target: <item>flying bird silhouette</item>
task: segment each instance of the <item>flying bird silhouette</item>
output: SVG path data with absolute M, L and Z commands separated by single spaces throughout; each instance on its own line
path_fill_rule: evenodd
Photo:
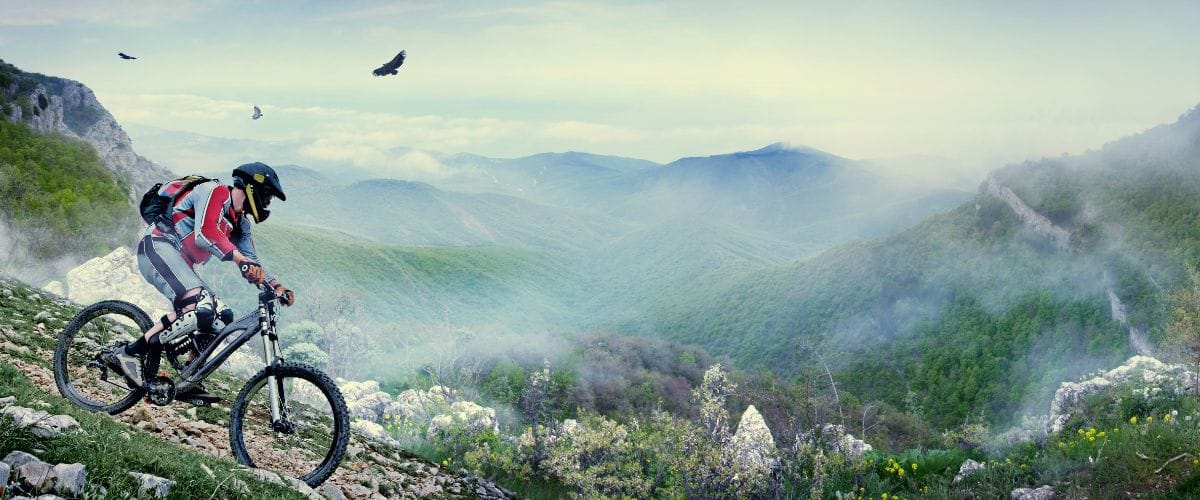
M 406 55 L 405 51 L 401 50 L 393 59 L 373 71 L 374 76 L 396 75 L 398 69 L 404 62 Z
M 254 107 L 253 105 L 253 113 L 251 118 L 255 120 L 256 120 L 262 117 L 263 115 L 259 107 L 255 105 Z
M 118 56 L 121 58 L 126 60 L 130 60 L 137 59 L 137 57 L 125 54 L 126 53 L 120 52 L 119 51 Z

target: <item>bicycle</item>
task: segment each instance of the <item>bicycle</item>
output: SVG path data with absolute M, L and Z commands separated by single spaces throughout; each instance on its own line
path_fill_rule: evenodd
M 258 310 L 244 315 L 210 339 L 196 330 L 161 346 L 161 355 L 177 374 L 173 380 L 165 370 L 142 385 L 132 387 L 121 373 L 112 373 L 99 356 L 108 349 L 120 348 L 152 326 L 149 316 L 137 305 L 117 300 L 105 300 L 88 306 L 75 316 L 61 334 L 54 356 L 54 374 L 59 393 L 75 404 L 89 410 L 116 415 L 133 407 L 143 396 L 150 404 L 165 406 L 174 401 L 175 394 L 193 388 L 214 373 L 236 350 L 258 334 L 262 339 L 267 364 L 244 384 L 232 405 L 229 422 L 232 453 L 242 465 L 272 464 L 274 469 L 296 477 L 315 488 L 331 475 L 345 454 L 349 437 L 349 414 L 342 393 L 326 373 L 307 365 L 286 362 L 281 354 L 276 329 L 276 307 L 279 297 L 267 286 L 259 285 Z M 183 359 L 191 352 L 200 353 L 190 360 Z M 267 443 L 274 437 L 282 442 Z

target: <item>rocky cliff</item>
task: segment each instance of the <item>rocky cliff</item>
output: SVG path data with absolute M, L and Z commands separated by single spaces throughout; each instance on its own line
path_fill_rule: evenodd
M 162 179 L 174 177 L 169 170 L 135 153 L 130 138 L 111 115 L 100 103 L 91 89 L 76 81 L 33 73 L 26 73 L 0 60 L 0 114 L 10 121 L 23 123 L 40 133 L 56 133 L 69 138 L 81 140 L 94 147 L 105 166 L 127 180 L 131 187 L 131 198 Z

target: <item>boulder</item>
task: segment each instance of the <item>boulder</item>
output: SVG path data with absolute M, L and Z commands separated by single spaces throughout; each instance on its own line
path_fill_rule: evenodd
M 22 451 L 12 451 L 1 460 L 0 461 L 15 469 L 26 463 L 36 461 L 40 461 L 37 457 Z
M 59 297 L 67 297 L 66 289 L 63 283 L 59 281 L 55 280 L 47 283 L 43 285 L 42 290 L 55 295 Z
M 12 467 L 8 463 L 0 462 L 0 496 L 2 496 L 11 477 Z
M 37 423 L 32 432 L 39 437 L 48 438 L 52 438 L 57 437 L 65 433 L 79 429 L 80 425 L 73 417 L 66 415 L 51 415 Z
M 985 469 L 984 465 L 972 459 L 966 459 L 961 465 L 958 473 L 953 480 L 953 483 L 958 483 L 975 472 Z
M 343 381 L 339 380 L 339 387 L 352 417 L 374 421 L 378 421 L 383 417 L 385 409 L 392 401 L 391 396 L 380 390 L 378 382 L 374 381 L 359 382 L 355 381 Z
M 1036 489 L 1026 488 L 1017 488 L 1012 491 L 1010 497 L 1013 500 L 1049 500 L 1053 498 L 1055 494 L 1054 490 L 1048 485 L 1044 485 Z
M 139 493 L 148 495 L 159 498 L 164 498 L 168 496 L 170 489 L 176 482 L 164 478 L 149 474 L 130 471 L 128 473 L 138 484 L 138 489 Z
M 456 394 L 452 389 L 442 386 L 434 386 L 427 390 L 411 389 L 403 391 L 396 397 L 394 402 L 385 409 L 385 415 L 392 419 L 427 421 L 433 417 L 444 412 Z
M 101 300 L 114 299 L 123 300 L 139 306 L 153 318 L 159 317 L 167 312 L 170 307 L 169 301 L 142 277 L 137 268 L 136 258 L 126 247 L 119 247 L 107 255 L 90 259 L 67 273 L 67 297 L 78 304 L 90 304 Z
M 872 446 L 846 432 L 842 425 L 826 424 L 822 427 L 821 434 L 824 444 L 832 450 L 840 453 L 848 459 L 853 460 L 861 459 L 865 453 L 872 450 Z
M 1197 380 L 1196 373 L 1188 370 L 1186 366 L 1178 364 L 1165 364 L 1155 358 L 1139 355 L 1131 358 L 1124 364 L 1100 375 L 1080 382 L 1066 382 L 1060 385 L 1051 403 L 1049 423 L 1050 433 L 1060 432 L 1077 410 L 1079 405 L 1090 396 L 1102 393 L 1119 386 L 1128 386 L 1140 390 L 1143 398 L 1148 401 L 1171 394 L 1175 395 L 1184 394 L 1196 387 Z
M 17 468 L 17 475 L 19 479 L 19 483 L 24 490 L 29 492 L 44 493 L 50 491 L 53 485 L 51 473 L 53 468 L 47 463 L 39 460 L 27 462 Z
M 460 432 L 473 435 L 490 430 L 499 433 L 495 409 L 488 407 L 484 407 L 469 401 L 460 401 L 452 404 L 446 413 L 434 417 L 431 421 L 428 430 L 428 435 L 430 439 L 442 437 L 451 433 Z
M 744 412 L 732 439 L 731 445 L 728 449 L 733 455 L 735 464 L 742 468 L 743 473 L 751 477 L 761 477 L 767 475 L 778 463 L 778 451 L 772 435 L 762 416 L 752 404 Z
M 12 419 L 18 428 L 34 427 L 30 431 L 38 437 L 47 438 L 54 438 L 72 430 L 80 428 L 78 422 L 72 417 L 65 415 L 50 415 L 43 411 L 13 405 L 9 405 L 0 410 L 0 415 L 4 415 Z
M 84 464 L 74 463 L 72 464 L 59 464 L 54 466 L 51 473 L 53 480 L 53 491 L 60 494 L 70 497 L 77 497 L 81 495 L 87 486 L 86 478 L 87 474 Z
M 369 441 L 397 449 L 401 448 L 400 443 L 389 435 L 379 424 L 367 420 L 357 419 L 353 419 L 351 423 L 351 430 L 358 434 L 363 438 Z

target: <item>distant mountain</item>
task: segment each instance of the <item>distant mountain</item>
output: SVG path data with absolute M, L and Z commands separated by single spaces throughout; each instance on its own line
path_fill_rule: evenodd
M 948 426 L 974 416 L 1002 423 L 1030 405 L 1048 404 L 1051 387 L 1091 369 L 1116 363 L 1129 354 L 1153 348 L 1155 336 L 1171 318 L 1165 293 L 1182 285 L 1185 268 L 1200 266 L 1200 221 L 1194 208 L 1200 195 L 1200 115 L 1195 109 L 1173 124 L 1115 142 L 1088 154 L 1008 166 L 993 173 L 970 202 L 890 237 L 840 245 L 808 261 L 711 279 L 693 286 L 694 295 L 664 295 L 647 316 L 657 320 L 643 331 L 701 345 L 715 353 L 730 355 L 742 366 L 792 373 L 815 361 L 813 350 L 836 363 L 840 385 L 861 398 L 877 398 L 899 407 L 917 403 L 934 423 Z
M 475 194 L 492 193 L 521 198 L 541 205 L 595 213 L 620 220 L 634 227 L 650 227 L 682 217 L 713 220 L 797 244 L 803 248 L 825 248 L 849 238 L 877 236 L 914 224 L 926 216 L 968 200 L 970 193 L 959 188 L 962 179 L 948 179 L 944 184 L 926 178 L 906 179 L 890 173 L 896 170 L 878 161 L 866 162 L 851 160 L 814 149 L 777 143 L 758 150 L 676 160 L 666 165 L 638 159 L 576 152 L 543 153 L 517 158 L 495 158 L 463 153 L 450 155 L 398 146 L 389 153 L 396 158 L 418 153 L 442 164 L 441 175 L 419 179 L 443 191 Z M 188 171 L 219 169 L 218 173 L 252 158 L 275 164 L 301 161 L 316 172 L 337 172 L 333 185 L 379 178 L 347 164 L 334 164 L 305 157 L 300 150 L 310 141 L 262 141 L 214 138 L 133 126 L 142 148 L 182 165 L 194 165 Z
M 493 192 L 518 196 L 552 204 L 573 204 L 596 197 L 595 191 L 604 187 L 605 183 L 629 173 L 660 167 L 657 163 L 631 158 L 597 155 L 578 152 L 544 153 L 513 159 L 500 159 L 467 154 L 461 154 L 445 157 L 441 160 L 459 173 L 443 181 L 444 185 L 453 189 L 474 192 Z
M 312 171 L 285 166 L 279 171 L 289 200 L 272 205 L 272 220 L 347 233 L 389 244 L 456 246 L 467 246 L 495 244 L 540 250 L 571 251 L 593 247 L 623 231 L 625 224 L 603 215 L 543 205 L 519 198 L 491 193 L 469 194 L 444 191 L 426 183 L 389 179 L 370 179 L 346 185 L 336 183 Z

